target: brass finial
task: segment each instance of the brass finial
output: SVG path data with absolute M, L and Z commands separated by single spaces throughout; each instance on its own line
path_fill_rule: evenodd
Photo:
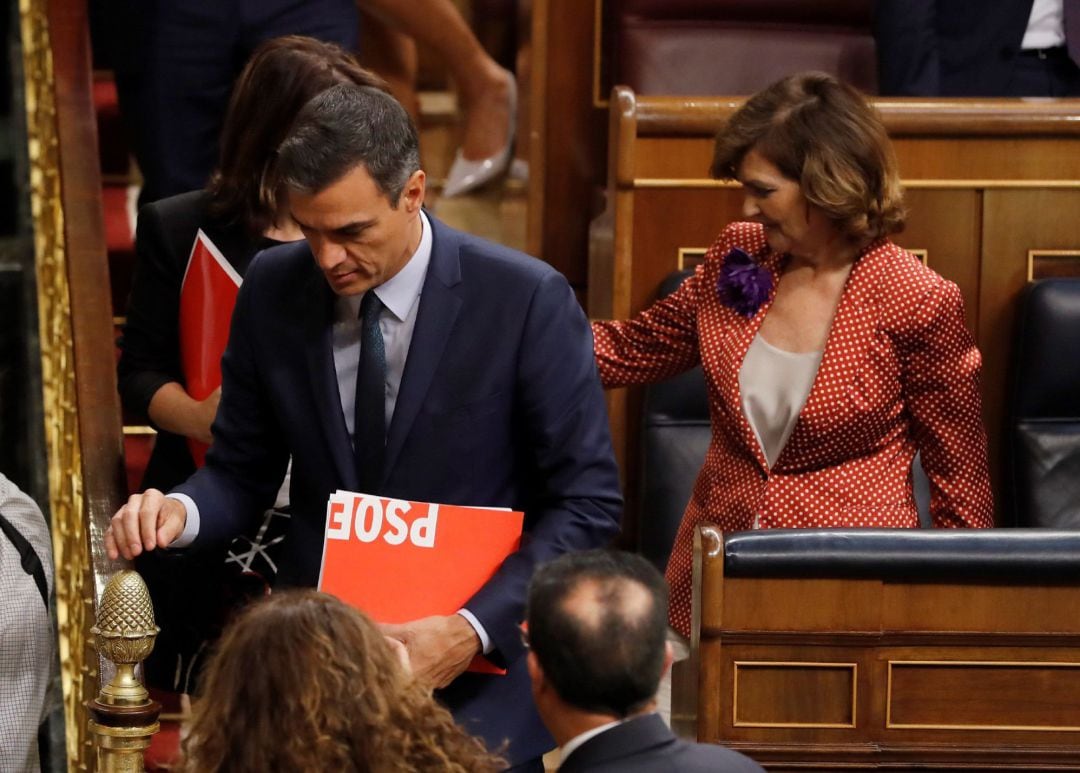
M 135 571 L 123 570 L 113 576 L 107 584 L 98 607 L 97 624 L 91 628 L 97 651 L 116 665 L 116 672 L 112 680 L 100 690 L 98 697 L 88 705 L 92 718 L 90 728 L 98 747 L 99 771 L 142 771 L 142 752 L 149 746 L 150 737 L 159 730 L 160 704 L 150 700 L 147 691 L 135 675 L 135 666 L 151 653 L 159 629 L 155 624 L 152 604 L 147 588 L 141 577 Z
M 153 648 L 156 636 L 160 630 L 154 623 L 153 607 L 146 585 L 138 573 L 130 570 L 122 570 L 111 577 L 104 590 L 97 614 L 97 624 L 91 628 L 97 652 L 117 666 L 113 680 L 100 691 L 103 702 L 114 705 L 139 705 L 147 700 L 148 692 L 135 677 L 134 667 L 149 655 Z

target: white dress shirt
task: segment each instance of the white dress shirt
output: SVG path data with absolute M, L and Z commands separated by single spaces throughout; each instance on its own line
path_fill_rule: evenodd
M 391 279 L 366 292 L 374 292 L 383 305 L 378 324 L 384 340 L 386 359 L 385 407 L 386 427 L 390 426 L 417 318 L 420 296 L 431 258 L 432 236 L 430 223 L 422 209 L 420 215 L 422 231 L 420 243 L 408 261 Z M 351 440 L 354 432 L 355 412 L 355 395 L 361 344 L 360 306 L 364 293 L 353 296 L 339 296 L 335 301 L 332 337 L 333 355 L 343 417 Z M 198 534 L 200 518 L 197 505 L 190 497 L 179 493 L 167 495 L 182 502 L 187 510 L 187 520 L 184 531 L 169 547 L 177 548 L 189 546 Z M 481 640 L 483 652 L 488 654 L 494 647 L 480 622 L 467 610 L 463 609 L 458 612 L 472 625 Z
M 430 261 L 432 245 L 431 226 L 421 211 L 422 235 L 418 248 L 408 262 L 390 279 L 369 291 L 375 293 L 384 306 L 378 320 L 384 343 L 386 361 L 385 410 L 386 428 L 390 426 L 415 326 L 419 305 L 419 299 Z M 339 388 L 339 395 L 344 418 L 351 439 L 354 433 L 356 384 L 361 346 L 361 324 L 359 310 L 365 294 L 336 298 L 332 337 L 333 343 L 333 355 Z
M 1063 0 L 1034 0 L 1025 33 L 1021 43 L 1021 49 L 1038 49 L 1055 48 L 1065 45 L 1064 16 L 1064 5 Z

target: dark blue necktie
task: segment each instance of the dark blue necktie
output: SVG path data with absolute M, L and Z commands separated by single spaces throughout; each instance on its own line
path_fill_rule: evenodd
M 361 346 L 356 390 L 354 436 L 360 492 L 372 494 L 378 493 L 384 465 L 386 431 L 385 408 L 386 359 L 384 342 L 379 325 L 379 318 L 383 305 L 372 289 L 364 294 L 360 309 L 361 331 Z

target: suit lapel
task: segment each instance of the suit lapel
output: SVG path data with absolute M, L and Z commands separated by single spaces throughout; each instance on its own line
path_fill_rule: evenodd
M 800 426 L 819 417 L 840 414 L 850 397 L 850 389 L 865 366 L 865 352 L 872 342 L 872 333 L 878 322 L 879 308 L 874 301 L 874 295 L 880 272 L 881 259 L 879 249 L 881 242 L 876 242 L 865 249 L 854 265 L 848 278 L 828 334 L 820 365 L 806 400 L 785 449 L 799 447 Z M 786 456 L 783 450 L 778 462 Z
M 865 364 L 861 355 L 871 343 L 871 334 L 876 325 L 879 311 L 874 296 L 882 259 L 879 240 L 866 248 L 854 265 L 847 281 L 826 341 L 821 363 L 792 435 L 776 462 L 787 461 L 788 449 L 799 448 L 800 426 L 808 419 L 837 412 L 848 398 L 849 389 Z M 721 404 L 731 406 L 733 420 L 743 441 L 763 471 L 769 471 L 764 453 L 742 409 L 739 373 L 748 350 L 773 302 L 780 272 L 782 256 L 771 252 L 759 258 L 773 275 L 773 286 L 768 299 L 751 319 L 743 317 L 733 310 L 718 303 L 712 308 L 717 318 L 702 320 L 702 330 L 713 324 L 726 331 L 719 349 L 719 366 L 714 387 L 725 397 Z
M 353 451 L 342 412 L 332 344 L 333 313 L 335 296 L 320 272 L 313 271 L 306 287 L 298 296 L 311 306 L 305 313 L 304 339 L 303 344 L 318 422 L 323 432 L 340 479 L 345 489 L 354 491 L 358 485 Z
M 461 272 L 458 240 L 452 232 L 429 215 L 428 219 L 432 226 L 432 255 L 420 297 L 420 305 L 398 396 L 388 434 L 386 460 L 383 477 L 384 483 L 394 466 L 427 394 L 460 310 L 462 302 L 456 287 L 461 281 Z

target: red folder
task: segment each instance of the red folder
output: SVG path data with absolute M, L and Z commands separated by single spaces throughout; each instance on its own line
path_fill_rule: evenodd
M 240 276 L 204 232 L 200 228 L 196 235 L 182 283 L 180 293 L 179 330 L 181 365 L 188 392 L 195 400 L 203 400 L 221 385 L 220 361 L 227 342 L 231 318 L 241 281 Z M 189 438 L 188 443 L 197 466 L 202 467 L 208 445 Z
M 502 509 L 458 506 L 390 499 L 340 490 L 329 498 L 319 588 L 362 610 L 378 622 L 401 623 L 432 615 L 446 615 L 456 613 L 493 575 L 508 555 L 519 549 L 524 513 Z M 478 655 L 468 670 L 489 673 L 506 673 Z

